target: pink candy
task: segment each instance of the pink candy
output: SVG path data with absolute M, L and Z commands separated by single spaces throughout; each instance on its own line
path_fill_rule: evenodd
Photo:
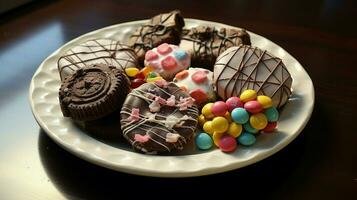
M 154 51 L 150 50 L 146 52 L 145 56 L 145 60 L 149 61 L 152 60 L 159 58 L 158 57 L 158 53 L 157 55 Z
M 162 44 L 157 47 L 157 51 L 161 54 L 167 54 L 171 52 L 172 50 L 172 48 L 168 45 L 170 44 L 164 43 Z
M 225 135 L 220 139 L 219 144 L 219 148 L 224 152 L 230 152 L 234 151 L 237 147 L 237 143 L 235 138 L 229 135 Z
M 198 71 L 194 73 L 193 73 L 191 78 L 194 82 L 198 84 L 201 83 L 205 82 L 208 79 L 207 74 L 205 71 L 201 70 L 199 71 Z
M 244 108 L 249 112 L 254 114 L 257 113 L 261 112 L 263 108 L 262 107 L 260 103 L 258 101 L 252 100 L 253 101 L 249 101 L 244 104 Z
M 230 97 L 230 98 L 226 100 L 226 104 L 228 108 L 228 111 L 231 112 L 232 112 L 232 111 L 234 108 L 243 107 L 243 104 L 238 97 Z
M 161 61 L 161 66 L 162 64 L 163 69 L 168 70 L 175 69 L 173 68 L 177 67 L 177 64 L 175 58 L 171 57 L 173 56 L 169 56 L 167 57 Z
M 150 138 L 150 136 L 149 135 L 145 135 L 143 136 L 139 134 L 135 134 L 134 136 L 134 140 L 138 142 L 143 143 L 147 142 Z
M 228 110 L 226 103 L 222 101 L 218 101 L 216 102 L 212 105 L 211 112 L 216 116 L 224 116 Z
M 199 88 L 197 89 L 195 89 L 189 92 L 190 96 L 196 100 L 194 101 L 198 104 L 200 104 L 206 102 L 208 97 L 207 96 L 207 95 L 203 89 Z

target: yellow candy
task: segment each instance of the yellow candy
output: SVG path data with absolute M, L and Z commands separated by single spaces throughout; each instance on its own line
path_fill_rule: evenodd
M 212 120 L 212 124 L 211 125 L 214 132 L 223 133 L 227 131 L 229 126 L 228 120 L 226 118 L 222 117 L 216 117 Z
M 231 123 L 230 123 L 227 133 L 232 136 L 236 138 L 236 137 L 240 136 L 240 135 L 242 131 L 242 125 L 240 124 L 238 124 L 234 122 L 233 122 Z
M 127 75 L 127 76 L 131 77 L 135 77 L 139 72 L 139 69 L 135 68 L 127 68 L 126 67 L 125 72 Z
M 257 96 L 257 94 L 255 90 L 247 89 L 249 90 L 245 90 L 242 94 L 241 92 L 240 99 L 243 102 L 247 102 L 251 100 L 255 100 Z
M 203 130 L 207 133 L 212 135 L 214 131 L 213 130 L 212 125 L 212 121 L 206 121 L 203 125 Z
M 227 111 L 225 115 L 224 116 L 230 124 L 232 121 L 231 114 Z
M 213 103 L 209 103 L 207 104 L 202 108 L 201 112 L 205 117 L 207 119 L 212 119 L 214 116 L 211 111 L 211 110 Z
M 261 104 L 264 109 L 266 109 L 272 107 L 273 103 L 272 104 L 272 99 L 269 97 L 264 95 L 261 95 L 257 96 L 257 101 Z
M 258 130 L 262 130 L 263 129 L 267 126 L 268 122 L 267 118 L 266 117 L 263 113 L 259 113 L 252 115 L 250 118 L 250 125 L 254 128 Z
M 154 67 L 150 66 L 145 66 L 147 67 L 144 67 L 141 71 L 146 78 L 148 74 L 152 71 L 154 71 Z
M 160 80 L 164 79 L 163 78 L 159 76 L 157 77 L 155 77 L 146 79 L 147 84 L 148 83 L 153 82 Z
M 200 126 L 203 126 L 206 121 L 205 117 L 203 117 L 205 116 L 201 114 L 200 116 L 199 114 L 198 121 Z
M 212 136 L 214 144 L 218 147 L 219 145 L 220 138 L 222 137 L 223 133 L 214 132 L 213 134 L 213 138 Z

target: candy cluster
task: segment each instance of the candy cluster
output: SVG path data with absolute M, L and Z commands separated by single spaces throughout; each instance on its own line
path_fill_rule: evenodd
M 155 72 L 153 67 L 147 66 L 149 67 L 144 67 L 144 68 L 140 70 L 136 68 L 126 68 L 125 71 L 127 75 L 131 80 L 131 86 L 133 89 L 138 87 L 143 84 L 147 82 L 154 82 L 158 80 L 162 80 L 163 78 L 156 72 Z
M 214 103 L 208 103 L 203 107 L 198 120 L 204 132 L 199 133 L 196 137 L 196 144 L 198 148 L 204 150 L 212 147 L 213 143 L 224 152 L 233 152 L 237 147 L 237 143 L 245 146 L 249 146 L 254 144 L 256 140 L 256 135 L 261 132 L 268 133 L 272 132 L 276 128 L 279 115 L 278 110 L 274 107 L 270 97 L 262 95 L 257 96 L 257 92 L 253 90 L 246 90 L 238 97 L 231 97 L 225 101 L 218 101 Z

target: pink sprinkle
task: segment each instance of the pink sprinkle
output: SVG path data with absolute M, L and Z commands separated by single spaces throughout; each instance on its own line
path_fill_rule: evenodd
M 160 111 L 161 106 L 160 106 L 159 102 L 155 100 L 155 101 L 152 102 L 149 106 L 150 112 L 156 112 Z
M 159 102 L 159 104 L 165 105 L 166 104 L 166 100 L 161 97 L 157 96 L 156 98 L 155 96 L 155 101 Z
M 207 73 L 205 71 L 201 70 L 199 70 L 192 74 L 191 78 L 194 82 L 198 84 L 201 83 L 202 83 L 208 79 L 207 77 Z
M 139 134 L 135 134 L 134 136 L 134 140 L 138 142 L 143 143 L 147 142 L 150 138 L 150 136 L 149 135 L 145 135 L 143 136 Z
M 166 58 L 161 61 L 162 68 L 165 70 L 171 70 L 177 67 L 177 63 L 174 57 L 170 56 L 167 56 Z
M 171 52 L 172 50 L 172 48 L 168 45 L 170 44 L 164 43 L 162 44 L 157 47 L 157 51 L 161 54 L 166 54 Z
M 182 98 L 181 96 L 179 102 L 177 106 L 177 108 L 178 106 L 180 111 L 185 110 L 190 107 L 192 107 L 195 101 L 192 97 Z
M 145 59 L 146 61 L 150 61 L 158 58 L 158 53 L 157 55 L 154 51 L 150 50 L 148 51 L 147 51 L 145 55 Z
M 167 82 L 166 80 L 162 79 L 160 80 L 158 80 L 154 82 L 156 85 L 162 88 L 167 88 L 168 83 Z
M 166 100 L 166 104 L 169 106 L 175 106 L 175 97 L 176 96 L 172 95 Z
M 177 142 L 180 136 L 179 134 L 169 133 L 167 133 L 166 138 L 166 142 L 173 143 Z
M 129 121 L 134 122 L 139 120 L 140 118 L 139 113 L 139 109 L 137 108 L 133 108 L 131 112 L 131 115 L 124 121 Z

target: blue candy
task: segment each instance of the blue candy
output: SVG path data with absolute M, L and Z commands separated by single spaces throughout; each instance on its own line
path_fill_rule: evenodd
M 254 135 L 250 133 L 246 132 L 245 132 L 241 134 L 237 139 L 239 143 L 245 146 L 249 146 L 254 144 L 256 141 L 256 139 Z
M 204 132 L 200 132 L 202 133 L 199 133 L 196 137 L 195 141 L 196 145 L 199 149 L 206 150 L 211 148 L 213 144 L 212 138 L 206 133 Z
M 239 124 L 246 124 L 244 123 L 248 122 L 249 118 L 249 113 L 243 108 L 242 108 L 238 107 L 240 108 L 235 108 L 231 113 L 231 117 L 233 120 L 235 122 Z
M 245 130 L 246 131 L 250 133 L 258 133 L 258 130 L 252 127 L 249 122 L 248 122 L 243 125 L 243 126 Z
M 264 114 L 266 115 L 268 121 L 270 122 L 274 122 L 278 121 L 279 115 L 279 114 L 278 110 L 274 107 L 271 107 L 267 109 Z
M 185 59 L 187 56 L 188 55 L 185 51 L 181 50 L 178 50 L 174 52 L 174 56 L 179 60 Z

